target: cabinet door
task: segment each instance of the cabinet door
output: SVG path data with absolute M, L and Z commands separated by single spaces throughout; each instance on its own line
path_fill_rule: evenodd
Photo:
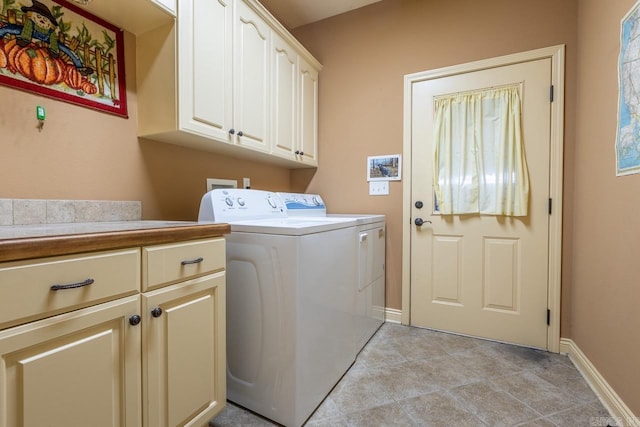
M 0 331 L 0 427 L 83 426 L 137 426 L 141 425 L 140 360 L 140 326 L 133 326 L 128 322 L 131 315 L 139 314 L 139 296 L 137 295 Z
M 273 34 L 272 54 L 272 134 L 273 154 L 291 159 L 295 159 L 297 147 L 297 128 L 296 124 L 297 118 L 297 54 L 292 47 L 285 42 L 280 36 Z
M 299 157 L 302 161 L 308 164 L 317 166 L 318 162 L 317 156 L 318 138 L 317 134 L 318 124 L 318 72 L 300 57 L 299 62 L 299 112 L 300 116 L 299 127 L 299 149 L 301 153 Z
M 143 417 L 145 426 L 154 427 L 185 425 L 189 426 L 204 425 L 224 407 L 226 399 L 225 289 L 225 278 L 224 271 L 143 294 L 143 397 L 148 404 Z M 163 310 L 155 312 L 155 317 L 152 310 Z
M 269 67 L 271 28 L 242 0 L 236 3 L 235 38 L 234 103 L 234 125 L 238 144 L 265 152 L 270 152 L 269 137 L 269 104 L 270 76 Z
M 178 16 L 178 47 L 180 122 L 180 128 L 225 142 L 230 142 L 229 130 L 232 126 L 232 46 L 233 0 L 186 0 L 180 2 L 180 10 Z

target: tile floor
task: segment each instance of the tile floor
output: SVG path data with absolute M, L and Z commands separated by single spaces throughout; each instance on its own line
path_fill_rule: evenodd
M 350 369 L 309 419 L 305 426 L 364 426 L 369 427 L 384 426 L 581 426 L 607 425 L 609 415 L 568 357 L 536 350 L 389 323 L 385 323 L 368 343 Z M 215 427 L 238 426 L 274 426 L 271 422 L 230 403 L 210 424 Z

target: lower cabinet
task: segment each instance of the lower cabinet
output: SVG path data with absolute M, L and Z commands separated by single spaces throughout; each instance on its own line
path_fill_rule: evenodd
M 220 272 L 142 294 L 143 323 L 143 395 L 148 399 L 143 418 L 145 426 L 203 426 L 224 407 L 226 398 L 225 315 L 225 272 Z
M 130 325 L 130 318 L 139 312 L 139 296 L 135 295 L 8 329 L 0 332 L 0 427 L 78 426 L 107 427 L 140 425 L 141 417 L 140 367 L 141 327 Z
M 226 405 L 225 284 L 225 251 L 224 237 L 179 242 L 170 244 L 4 263 L 0 263 L 0 293 L 2 300 L 12 300 L 11 316 L 0 317 L 0 427 L 146 426 L 151 427 L 204 426 Z M 143 277 L 149 284 L 142 287 Z

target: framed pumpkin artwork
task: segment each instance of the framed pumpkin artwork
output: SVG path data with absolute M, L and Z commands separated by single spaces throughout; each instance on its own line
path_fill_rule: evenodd
M 63 0 L 0 0 L 0 84 L 114 114 L 127 117 L 127 110 L 122 30 L 92 15 L 75 5 Z

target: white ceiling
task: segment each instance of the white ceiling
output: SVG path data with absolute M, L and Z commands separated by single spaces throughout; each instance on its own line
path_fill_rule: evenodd
M 317 21 L 377 2 L 382 0 L 260 0 L 263 5 L 288 29 L 292 29 L 309 23 Z

